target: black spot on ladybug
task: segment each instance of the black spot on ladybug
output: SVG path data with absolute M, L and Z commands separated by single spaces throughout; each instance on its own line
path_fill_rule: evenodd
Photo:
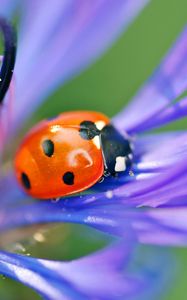
M 64 174 L 62 178 L 64 183 L 68 185 L 73 185 L 74 183 L 74 174 L 71 172 L 68 172 L 64 173 Z
M 80 123 L 80 130 L 79 128 L 80 135 L 82 138 L 86 140 L 90 140 L 94 138 L 95 136 L 100 134 L 100 129 L 99 131 L 95 124 L 95 123 L 91 121 L 84 121 Z
M 48 140 L 44 140 L 42 143 L 42 147 L 43 151 L 46 156 L 51 157 L 53 155 L 54 151 L 54 144 L 51 140 L 47 139 Z
M 24 173 L 21 173 L 21 180 L 24 187 L 29 190 L 31 187 L 30 181 L 26 173 L 22 172 Z

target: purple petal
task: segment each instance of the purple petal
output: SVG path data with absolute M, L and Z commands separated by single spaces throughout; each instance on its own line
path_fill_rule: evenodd
M 1 16 L 8 17 L 10 17 L 15 9 L 15 8 L 17 4 L 18 6 L 19 0 L 13 0 L 15 1 L 9 0 L 0 0 Z
M 89 206 L 83 209 L 76 209 L 65 208 L 62 202 L 56 203 L 38 202 L 37 204 L 27 205 L 14 209 L 10 209 L 7 211 L 1 211 L 0 220 L 1 220 L 0 229 L 4 230 L 17 227 L 40 223 L 59 222 L 70 222 L 84 224 L 113 235 L 120 236 L 129 240 L 129 232 L 135 234 L 138 240 L 142 243 L 165 245 L 187 245 L 187 235 L 186 208 L 182 207 L 174 208 L 155 208 L 157 209 L 129 208 L 125 207 L 121 204 L 113 205 L 106 205 L 89 207 Z
M 163 202 L 176 196 L 177 194 L 186 192 L 186 185 L 187 175 L 183 176 L 186 164 L 181 164 L 177 170 L 171 169 L 168 173 L 163 175 L 163 178 L 157 177 L 156 180 L 146 180 L 136 189 L 132 188 L 131 195 L 126 194 L 126 187 L 112 191 L 112 198 L 107 198 L 107 194 L 103 193 L 92 195 L 86 195 L 81 197 L 67 198 L 55 203 L 48 201 L 39 201 L 35 203 L 26 203 L 23 205 L 7 206 L 1 209 L 0 214 L 0 229 L 5 230 L 22 226 L 40 223 L 59 222 L 70 222 L 84 224 L 113 235 L 125 237 L 129 239 L 133 232 L 141 242 L 150 243 L 174 245 L 187 245 L 187 227 L 185 214 L 178 208 L 169 209 L 164 207 L 155 209 L 148 209 L 136 208 L 136 205 L 153 205 L 159 205 Z M 171 182 L 171 178 L 179 180 L 172 188 Z M 167 209 L 171 212 L 170 216 L 170 224 L 168 225 Z M 166 211 L 166 222 L 164 218 L 164 211 Z M 182 210 L 185 212 L 185 206 Z M 175 221 L 171 220 L 175 217 Z
M 186 220 L 187 212 L 186 208 L 182 207 L 176 208 L 165 208 L 149 209 L 144 213 L 136 211 L 136 215 L 134 215 L 134 223 L 138 230 L 138 237 L 140 242 L 145 243 L 156 244 L 160 245 L 187 246 L 187 224 Z
M 135 149 L 134 153 L 137 158 L 137 161 L 139 157 L 139 162 L 136 167 L 141 169 L 145 168 L 149 166 L 156 169 L 160 167 L 165 168 L 170 165 L 175 164 L 187 155 L 187 132 L 169 132 L 171 133 L 154 134 L 141 136 L 137 138 L 134 144 Z
M 47 299 L 53 300 L 74 299 L 99 299 L 108 300 L 117 299 L 134 295 L 137 295 L 145 289 L 150 289 L 151 285 L 153 286 L 159 279 L 160 270 L 154 267 L 154 269 L 146 272 L 143 271 L 136 274 L 136 272 L 128 274 L 128 269 L 123 273 L 123 264 L 129 265 L 129 254 L 132 253 L 132 247 L 131 245 L 126 248 L 122 245 L 108 248 L 97 253 L 74 261 L 68 262 L 51 261 L 47 260 L 28 257 L 21 255 L 8 253 L 0 250 L 0 270 L 1 274 L 12 278 L 36 290 L 36 291 Z M 154 276 L 154 280 L 149 278 L 150 275 Z
M 183 32 L 169 52 L 151 77 L 144 86 L 143 86 L 135 97 L 125 110 L 119 113 L 114 119 L 115 125 L 120 128 L 126 129 L 130 133 L 140 132 L 146 129 L 149 125 L 150 121 L 154 127 L 154 118 L 159 116 L 159 114 L 162 114 L 164 110 L 173 105 L 172 101 L 182 94 L 187 88 L 187 76 L 186 78 L 187 70 L 187 28 L 185 28 Z
M 118 187 L 115 191 L 113 191 L 114 196 L 120 197 L 124 197 L 124 202 L 128 202 L 132 205 L 145 206 L 151 206 L 155 207 L 168 202 L 176 197 L 186 196 L 187 194 L 186 179 L 187 181 L 187 169 L 186 171 L 187 158 L 185 158 L 175 164 L 156 176 L 149 177 L 148 179 L 136 181 L 134 184 L 129 184 L 125 190 L 125 186 Z
M 36 1 L 26 1 L 23 12 L 24 16 L 21 25 L 21 33 L 19 45 L 17 63 L 15 72 L 17 80 L 16 103 L 14 114 L 13 130 L 23 122 L 31 114 L 50 92 L 60 84 L 67 80 L 85 67 L 106 49 L 111 43 L 129 24 L 149 0 L 137 0 L 136 3 L 128 0 L 120 0 L 116 2 L 111 0 L 83 1 L 65 1 L 56 0 L 46 6 L 43 0 L 39 3 Z
M 149 130 L 153 128 L 160 127 L 168 123 L 170 123 L 179 119 L 183 118 L 187 116 L 187 98 L 184 98 L 179 101 L 171 106 L 170 106 L 167 108 L 162 112 L 156 116 L 155 116 L 154 120 L 150 120 L 150 121 L 146 123 L 146 130 Z

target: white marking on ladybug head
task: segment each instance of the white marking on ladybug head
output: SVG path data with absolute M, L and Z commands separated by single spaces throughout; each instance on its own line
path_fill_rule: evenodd
M 91 157 L 87 151 L 81 148 L 80 148 L 73 150 L 69 152 L 68 157 L 69 165 L 73 167 L 77 167 L 79 164 L 79 158 L 82 156 L 84 158 L 85 162 L 88 162 L 85 165 L 85 167 L 89 167 L 89 166 L 93 165 L 93 161 Z
M 117 172 L 121 172 L 126 170 L 126 157 L 119 156 L 117 157 L 116 158 L 115 171 Z
M 96 124 L 94 125 L 96 125 L 97 129 L 102 130 L 103 128 L 106 124 L 104 121 L 98 121 L 94 123 Z
M 100 140 L 99 136 L 95 136 L 92 140 L 94 144 L 97 148 L 98 149 L 102 148 L 101 147 Z

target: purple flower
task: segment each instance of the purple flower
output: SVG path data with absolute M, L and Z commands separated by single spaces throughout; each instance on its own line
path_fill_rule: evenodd
M 6 164 L 2 163 L 0 178 L 1 201 L 0 206 L 0 232 L 5 232 L 10 229 L 31 224 L 59 221 L 85 223 L 105 231 L 118 235 L 128 228 L 127 236 L 128 242 L 111 247 L 94 254 L 69 262 L 52 261 L 30 257 L 5 251 L 0 251 L 0 273 L 19 281 L 35 290 L 47 299 L 101 299 L 105 300 L 130 298 L 143 295 L 156 287 L 161 280 L 162 284 L 166 272 L 160 272 L 160 268 L 163 264 L 162 258 L 154 257 L 151 253 L 151 259 L 143 262 L 143 267 L 139 270 L 131 267 L 136 237 L 127 218 L 118 224 L 118 218 L 122 207 L 126 207 L 117 195 L 112 196 L 115 191 L 114 185 L 122 189 L 124 178 L 119 178 L 116 183 L 111 180 L 105 182 L 102 186 L 98 185 L 95 190 L 88 196 L 76 196 L 73 203 L 67 198 L 58 203 L 46 202 L 35 202 L 25 196 L 18 187 L 11 169 Z M 16 65 L 14 75 L 8 92 L 4 98 L 6 90 L 3 86 L 7 87 L 11 77 L 11 71 L 14 61 L 7 58 L 14 58 L 14 40 L 11 32 L 4 32 L 5 41 L 5 53 L 2 61 L 0 93 L 1 106 L 0 131 L 1 142 L 0 146 L 2 156 L 9 145 L 13 145 L 16 134 L 24 126 L 24 122 L 53 89 L 79 72 L 98 56 L 127 26 L 148 1 L 144 0 L 132 1 L 120 0 L 116 2 L 108 0 L 85 1 L 81 0 L 71 1 L 55 0 L 46 7 L 46 1 L 5 1 L 1 2 L 1 13 L 7 16 L 12 16 L 15 10 L 19 7 L 20 19 L 20 24 Z M 152 265 L 149 261 L 157 261 L 157 265 Z M 2 18 L 1 29 L 5 24 Z M 12 30 L 7 24 L 6 29 Z M 4 66 L 7 73 L 3 74 Z M 117 200 L 116 204 L 112 200 Z
M 149 273 L 142 269 L 140 273 L 130 272 L 128 266 L 130 259 L 129 254 L 135 244 L 129 238 L 129 232 L 141 242 L 150 244 L 185 245 L 187 240 L 186 205 L 186 163 L 187 159 L 186 132 L 153 133 L 147 132 L 186 115 L 186 98 L 182 96 L 187 84 L 187 67 L 186 63 L 187 49 L 187 32 L 185 30 L 152 76 L 125 110 L 113 119 L 113 123 L 122 132 L 126 130 L 133 140 L 135 157 L 132 173 L 128 176 L 121 176 L 117 179 L 107 178 L 103 183 L 95 185 L 90 193 L 69 198 L 67 197 L 56 203 L 48 201 L 33 201 L 25 196 L 18 187 L 11 169 L 3 167 L 6 171 L 1 173 L 0 186 L 1 191 L 0 216 L 0 230 L 4 231 L 17 227 L 33 224 L 55 222 L 71 222 L 85 224 L 107 233 L 126 238 L 128 246 L 121 245 L 91 256 L 67 263 L 42 260 L 0 251 L 0 272 L 24 283 L 35 289 L 48 299 L 84 299 L 88 298 L 115 299 L 123 295 L 133 296 L 151 286 L 160 275 L 159 268 L 154 266 Z M 55 1 L 47 9 L 42 1 L 24 1 L 20 7 L 22 9 L 18 45 L 17 61 L 13 79 L 9 90 L 1 108 L 1 152 L 9 144 L 13 144 L 13 140 L 25 121 L 53 89 L 79 72 L 100 54 L 104 49 L 129 23 L 147 1 L 136 1 L 136 5 L 129 1 L 93 1 Z M 11 15 L 16 7 L 16 1 L 4 1 L 1 6 L 7 16 Z M 99 283 L 98 273 L 105 278 L 107 286 Z M 108 291 L 110 281 L 114 283 Z M 120 268 L 124 264 L 124 273 Z M 84 269 L 85 273 L 79 272 Z
M 113 119 L 113 123 L 121 132 L 126 131 L 130 135 L 134 145 L 134 161 L 132 173 L 127 176 L 121 176 L 116 179 L 108 177 L 102 184 L 98 184 L 90 191 L 92 193 L 79 195 L 72 198 L 66 197 L 57 203 L 40 201 L 36 202 L 27 201 L 17 186 L 13 175 L 9 174 L 6 178 L 1 180 L 3 195 L 1 202 L 2 204 L 0 229 L 5 230 L 17 226 L 22 226 L 35 223 L 58 222 L 71 222 L 85 224 L 113 235 L 124 237 L 129 234 L 126 228 L 131 227 L 140 242 L 149 244 L 172 245 L 187 245 L 187 225 L 186 221 L 187 203 L 186 198 L 187 192 L 186 179 L 187 145 L 186 141 L 187 135 L 186 131 L 155 133 L 150 131 L 170 122 L 186 116 L 187 110 L 187 100 L 183 94 L 187 85 L 187 66 L 186 62 L 187 50 L 187 30 L 185 29 L 154 73 L 126 108 Z M 21 117 L 17 119 L 14 115 L 14 129 L 19 128 Z M 25 105 L 20 94 L 19 99 L 22 103 L 20 108 L 18 102 L 18 109 L 22 109 Z M 26 109 L 26 115 L 30 112 Z M 13 200 L 15 205 L 11 207 Z M 34 102 L 33 106 L 39 102 Z M 10 192 L 9 185 L 12 187 Z

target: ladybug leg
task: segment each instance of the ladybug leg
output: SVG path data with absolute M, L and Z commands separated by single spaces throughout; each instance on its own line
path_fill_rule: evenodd
M 98 181 L 98 183 L 102 183 L 104 181 L 105 177 L 104 175 L 101 177 L 100 178 Z
M 101 145 L 103 157 L 105 170 L 105 174 L 107 174 L 107 176 L 111 175 L 116 177 L 119 173 L 128 171 L 129 169 L 132 165 L 133 153 L 131 148 L 130 141 L 127 137 L 123 136 L 112 124 L 109 124 L 104 127 L 101 131 L 100 136 Z
M 51 198 L 51 202 L 53 203 L 57 203 L 61 198 L 62 197 L 58 197 L 56 198 Z
M 106 177 L 112 176 L 111 175 L 111 174 L 108 170 L 108 168 L 107 170 L 105 166 L 103 167 L 105 167 L 103 176 Z

